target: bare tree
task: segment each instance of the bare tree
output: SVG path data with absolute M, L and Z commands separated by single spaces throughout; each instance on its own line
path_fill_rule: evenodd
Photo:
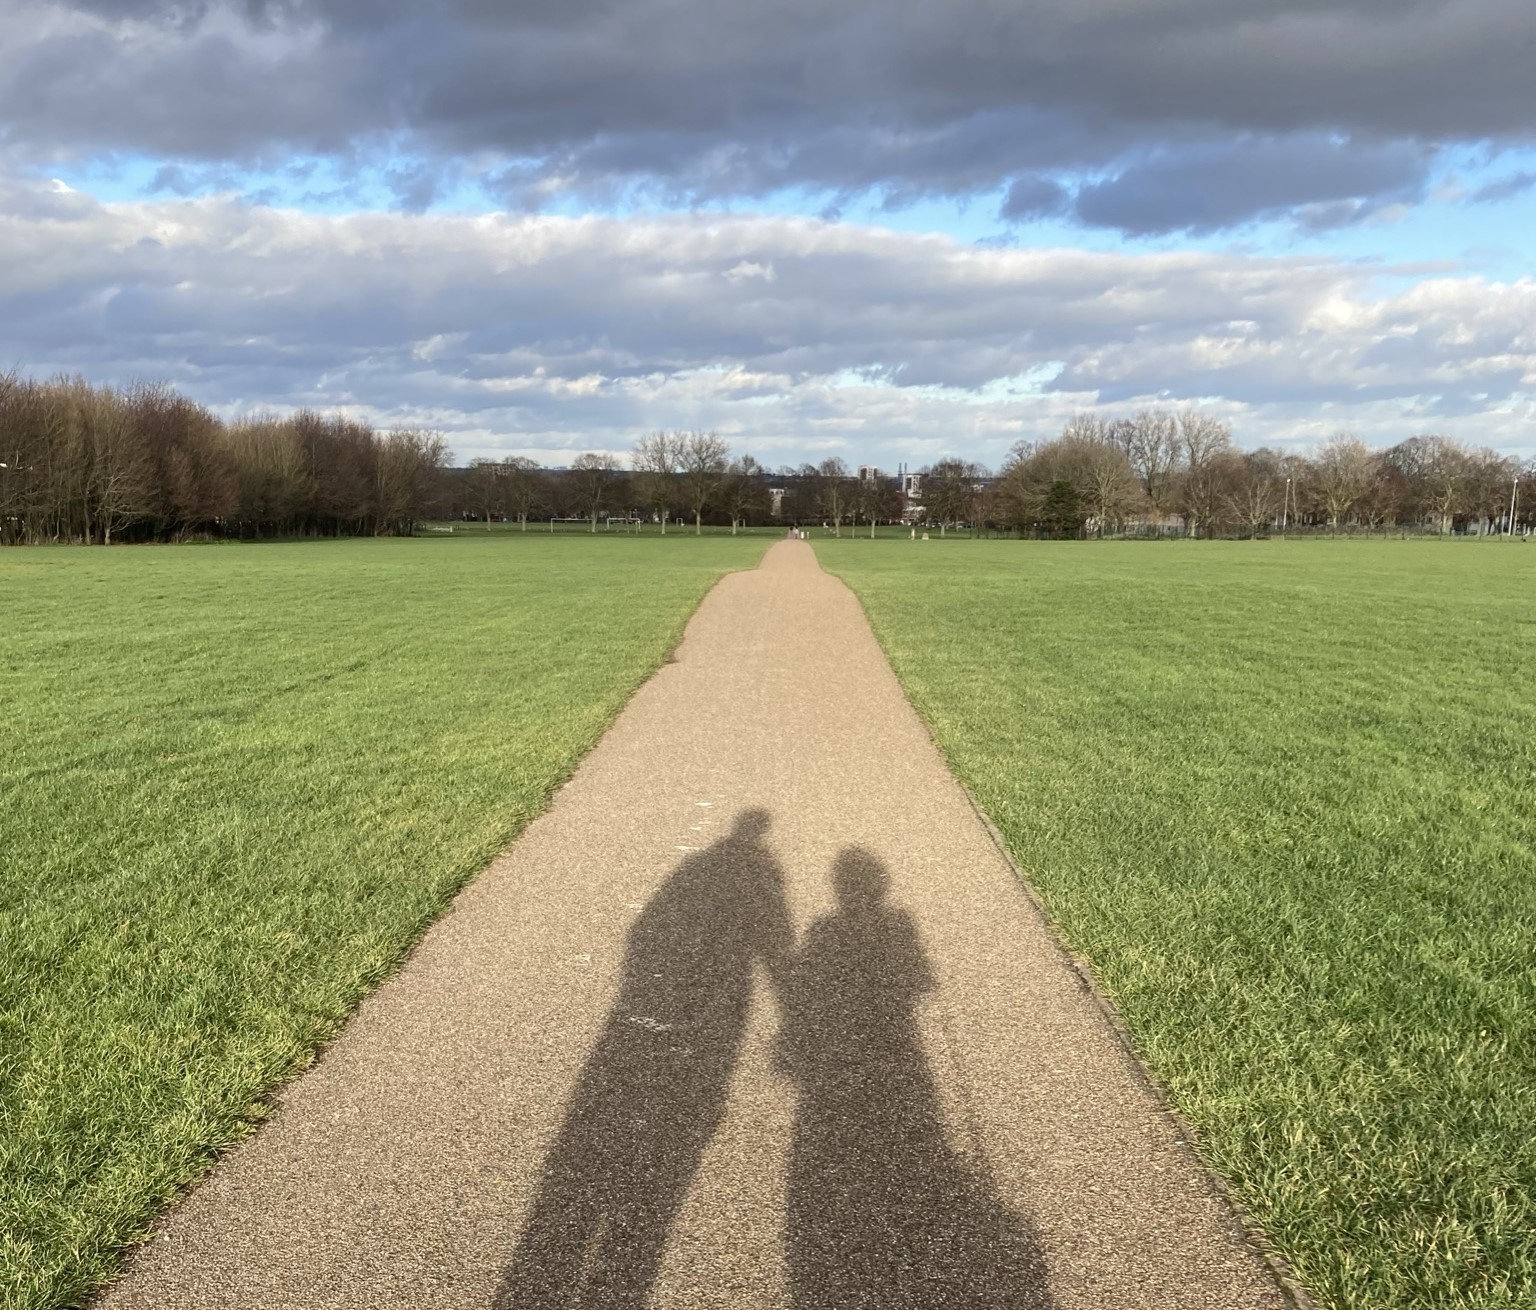
M 985 475 L 979 465 L 959 459 L 945 459 L 937 462 L 922 472 L 922 486 L 924 505 L 929 515 L 939 523 L 942 538 L 949 525 L 968 520 L 974 501 L 977 485 Z
M 1384 460 L 1379 452 L 1371 452 L 1371 471 L 1364 492 L 1353 509 L 1369 532 L 1383 528 L 1398 516 L 1405 498 L 1405 490 L 1402 480 Z
M 1280 511 L 1284 487 L 1283 479 L 1278 476 L 1275 463 L 1268 452 L 1261 451 L 1242 455 L 1240 465 L 1234 466 L 1230 480 L 1223 493 L 1231 519 L 1244 527 L 1249 538 L 1256 538 L 1275 521 Z
M 237 519 L 241 536 L 291 530 L 311 491 L 302 453 L 292 426 L 274 418 L 255 418 L 233 425 L 226 440 L 235 462 L 238 500 Z M 376 529 L 371 516 L 364 530 L 372 534 Z M 370 480 L 370 506 L 374 501 Z
M 994 488 L 982 475 L 982 479 L 973 483 L 970 501 L 967 511 L 967 516 L 973 538 L 983 535 L 994 521 L 996 509 L 996 494 Z
M 840 536 L 841 521 L 849 517 L 856 493 L 855 482 L 845 462 L 840 457 L 829 457 L 813 470 L 818 509 L 832 522 L 835 536 Z
M 1186 469 L 1199 469 L 1232 446 L 1231 430 L 1225 423 L 1199 410 L 1189 409 L 1180 412 L 1177 417 L 1177 448 L 1180 459 Z
M 870 538 L 874 538 L 877 521 L 899 519 L 902 506 L 900 488 L 890 479 L 878 476 L 869 476 L 859 480 L 856 490 L 854 508 L 857 515 L 869 522 Z
M 1224 448 L 1198 465 L 1182 470 L 1178 478 L 1176 506 L 1185 520 L 1187 535 L 1196 537 L 1203 531 L 1207 536 L 1214 535 L 1223 524 L 1230 522 L 1232 515 L 1233 488 L 1244 478 L 1244 460 L 1238 452 Z
M 1114 434 L 1123 445 L 1133 471 L 1141 483 L 1146 500 L 1156 520 L 1160 522 L 1167 509 L 1171 489 L 1170 485 L 1180 452 L 1178 419 L 1161 408 L 1140 411 L 1133 419 L 1114 425 Z
M 766 470 L 751 455 L 744 455 L 729 464 L 723 485 L 722 500 L 731 520 L 733 536 L 754 512 L 767 511 L 770 501 Z
M 1034 444 L 1020 442 L 1013 450 L 1004 465 L 994 486 L 994 512 L 1003 527 L 1021 534 L 1032 526 L 1035 520 L 1035 491 L 1031 465 L 1034 455 Z
M 1470 465 L 1469 453 L 1463 445 L 1449 437 L 1431 435 L 1420 439 L 1425 446 L 1421 477 L 1423 496 L 1436 518 L 1441 534 L 1447 534 L 1453 529 L 1455 516 L 1464 510 L 1467 500 Z
M 138 527 L 159 538 L 184 539 L 188 534 L 210 531 L 236 508 L 234 469 L 221 441 L 222 425 L 208 409 L 182 396 L 165 384 L 135 383 L 123 397 L 127 422 L 137 432 L 149 462 L 149 515 L 138 518 Z
M 518 519 L 521 531 L 526 532 L 529 516 L 548 499 L 548 488 L 537 463 L 525 457 L 513 456 L 503 461 L 504 492 L 507 509 Z
M 152 510 L 151 465 L 142 439 L 130 423 L 125 404 L 117 397 L 101 392 L 86 400 L 82 415 L 85 441 L 90 453 L 88 492 L 91 516 L 100 531 L 102 544 L 111 545 L 113 534 Z
M 1509 512 L 1512 480 L 1518 475 L 1519 461 L 1485 447 L 1469 451 L 1467 461 L 1466 512 L 1476 516 L 1482 532 L 1491 532 L 1494 524 L 1505 518 Z
M 1142 488 L 1122 448 L 1106 438 L 1107 434 L 1096 436 L 1067 436 L 1073 430 L 1070 424 L 1062 439 L 1073 449 L 1074 463 L 1080 467 L 1074 482 L 1097 535 L 1102 537 L 1107 529 L 1117 528 L 1143 501 Z
M 631 457 L 631 463 L 635 473 L 636 492 L 640 499 L 657 517 L 661 525 L 661 532 L 665 536 L 667 521 L 678 495 L 678 477 L 682 461 L 685 438 L 682 434 L 658 430 L 643 437 L 637 442 Z
M 12 373 L 0 376 L 0 545 L 25 539 L 32 500 L 33 451 L 31 390 Z
M 505 512 L 506 494 L 505 468 L 501 462 L 491 458 L 479 457 L 470 461 L 466 481 L 471 504 L 475 510 L 477 517 L 483 517 L 488 529 L 494 517 Z
M 605 505 L 610 503 L 620 464 L 611 454 L 590 452 L 579 455 L 571 466 L 569 480 L 576 501 L 590 521 L 592 533 L 596 533 L 598 520 Z
M 1118 425 L 1092 413 L 1078 413 L 1066 422 L 1060 434 L 1061 440 L 1103 444 L 1118 444 L 1120 430 Z M 1018 451 L 1029 443 L 1021 442 L 1015 444 L 1014 450 Z
M 1237 475 L 1229 457 L 1231 453 L 1231 433 L 1225 424 L 1197 410 L 1188 410 L 1178 414 L 1176 447 L 1182 463 L 1173 481 L 1173 503 L 1183 517 L 1188 536 L 1197 536 L 1203 528 L 1208 534 L 1227 511 L 1227 488 Z
M 697 536 L 702 533 L 702 512 L 713 502 L 721 487 L 729 462 L 729 446 L 716 434 L 695 432 L 686 435 L 682 440 L 680 454 L 681 487 L 685 501 L 693 513 Z
M 426 516 L 434 498 L 434 475 L 446 464 L 447 446 L 440 434 L 423 430 L 401 429 L 386 434 L 380 444 L 377 466 L 377 532 L 410 536 L 417 521 Z
M 1375 464 L 1374 456 L 1358 438 L 1347 432 L 1340 431 L 1333 434 L 1326 440 L 1312 461 L 1312 486 L 1318 503 L 1328 518 L 1330 529 L 1336 533 L 1354 507 L 1369 491 Z

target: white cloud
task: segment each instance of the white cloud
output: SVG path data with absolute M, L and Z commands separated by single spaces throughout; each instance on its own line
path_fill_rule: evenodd
M 344 404 L 379 425 L 424 424 L 447 430 L 461 456 L 497 450 L 623 449 L 654 426 L 709 427 L 777 462 L 833 450 L 886 463 L 956 450 L 996 463 L 1016 439 L 1047 434 L 1082 407 L 1216 397 L 1249 445 L 1347 425 L 1383 441 L 1435 426 L 1505 446 L 1528 442 L 1536 368 L 1536 283 L 1369 268 L 1339 261 L 1182 252 L 1137 255 L 967 246 L 944 238 L 808 219 L 698 214 L 649 219 L 359 214 L 334 218 L 242 205 L 227 197 L 111 205 L 0 179 L 0 354 L 31 372 L 78 371 L 102 381 L 160 376 L 223 408 Z

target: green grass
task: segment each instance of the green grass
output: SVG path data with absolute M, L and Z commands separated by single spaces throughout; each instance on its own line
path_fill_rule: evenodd
M 312 542 L 292 545 L 0 551 L 0 1306 L 34 1308 L 71 1304 L 112 1269 L 117 1248 L 219 1148 L 247 1132 L 267 1090 L 304 1063 L 366 991 L 388 973 L 452 894 L 533 816 L 637 685 L 663 660 L 696 603 L 722 571 L 756 564 L 764 539 L 529 536 L 525 539 Z
M 1326 1307 L 1530 1307 L 1536 1304 L 1536 551 L 1515 543 L 866 543 L 816 541 L 824 563 L 857 589 L 902 680 L 958 772 L 997 824 L 1072 947 L 1088 959 L 1176 1104 L 1202 1134 L 1202 1149 Z

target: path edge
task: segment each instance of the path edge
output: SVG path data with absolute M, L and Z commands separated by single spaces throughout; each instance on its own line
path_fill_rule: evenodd
M 1037 889 L 1009 850 L 1001 834 L 965 782 L 955 776 L 971 808 L 988 833 L 992 843 L 1013 874 L 1019 888 L 1038 912 L 1058 953 L 1097 1008 L 1119 1045 L 1126 1053 L 1140 1081 L 1151 1094 L 1159 1109 L 1173 1121 L 1197 1162 L 1213 1195 L 1228 1208 L 1247 1240 L 1249 1246 L 1261 1260 L 1281 1292 L 1296 1310 L 1320 1310 L 1286 1259 L 1273 1244 L 1263 1226 L 1255 1219 L 1219 1172 L 1204 1156 L 1202 1135 L 1174 1104 L 1169 1090 L 1146 1061 L 1112 999 L 1100 984 L 1089 962 L 1070 948 Z
M 540 806 L 532 811 L 490 858 L 455 882 L 439 907 L 429 914 L 408 941 L 404 942 L 397 957 L 369 981 L 330 1034 L 306 1052 L 280 1079 L 254 1097 L 240 1117 L 238 1135 L 203 1151 L 187 1177 L 175 1184 L 170 1194 L 155 1202 L 136 1228 L 135 1235 L 112 1249 L 112 1270 L 64 1303 L 79 1310 L 92 1310 L 127 1271 L 137 1251 L 156 1239 L 171 1215 L 224 1164 L 225 1160 L 269 1126 L 282 1107 L 282 1098 L 293 1085 L 319 1065 L 355 1019 L 361 1007 L 405 969 L 431 931 L 453 912 L 457 900 L 518 842 L 529 827 L 551 810 L 560 794 L 642 689 L 676 661 L 690 624 L 710 595 L 730 576 L 759 569 L 773 541 L 750 567 L 724 569 L 712 582 L 669 635 L 658 663 L 626 690 L 611 718 L 552 783 Z
M 1205 1156 L 1203 1136 L 1175 1105 L 1170 1092 L 1144 1058 L 1113 1000 L 1101 985 L 1089 961 L 1072 949 L 1036 887 L 1007 846 L 1005 839 L 960 775 L 926 717 L 919 711 L 859 593 L 844 577 L 822 565 L 823 571 L 836 578 L 855 599 L 907 703 L 1012 875 L 1016 886 L 1038 913 L 1058 954 L 1085 994 L 1091 999 L 1120 1047 L 1126 1054 L 1137 1077 L 1162 1112 L 1172 1121 L 1191 1153 L 1213 1197 L 1226 1207 L 1245 1239 L 1293 1310 L 1323 1310 L 1298 1279 L 1288 1260 L 1276 1248 L 1268 1234 Z

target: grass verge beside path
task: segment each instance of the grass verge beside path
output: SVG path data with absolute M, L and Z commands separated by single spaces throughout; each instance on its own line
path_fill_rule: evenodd
M 1325 1306 L 1403 1310 L 1536 1306 L 1536 552 L 1515 543 L 875 543 L 817 540 L 823 562 L 858 591 L 899 675 L 960 776 L 995 821 L 1073 948 L 1089 959 L 1151 1065 L 1203 1137 L 1203 1150 Z
M 756 565 L 766 541 L 677 535 L 664 541 L 581 537 L 315 542 L 289 545 L 0 550 L 0 1297 L 5 1308 L 70 1305 L 113 1268 L 116 1249 L 219 1148 L 243 1136 L 269 1088 L 300 1066 L 370 988 L 392 969 L 450 896 L 530 819 L 674 643 L 695 605 L 723 571 Z

